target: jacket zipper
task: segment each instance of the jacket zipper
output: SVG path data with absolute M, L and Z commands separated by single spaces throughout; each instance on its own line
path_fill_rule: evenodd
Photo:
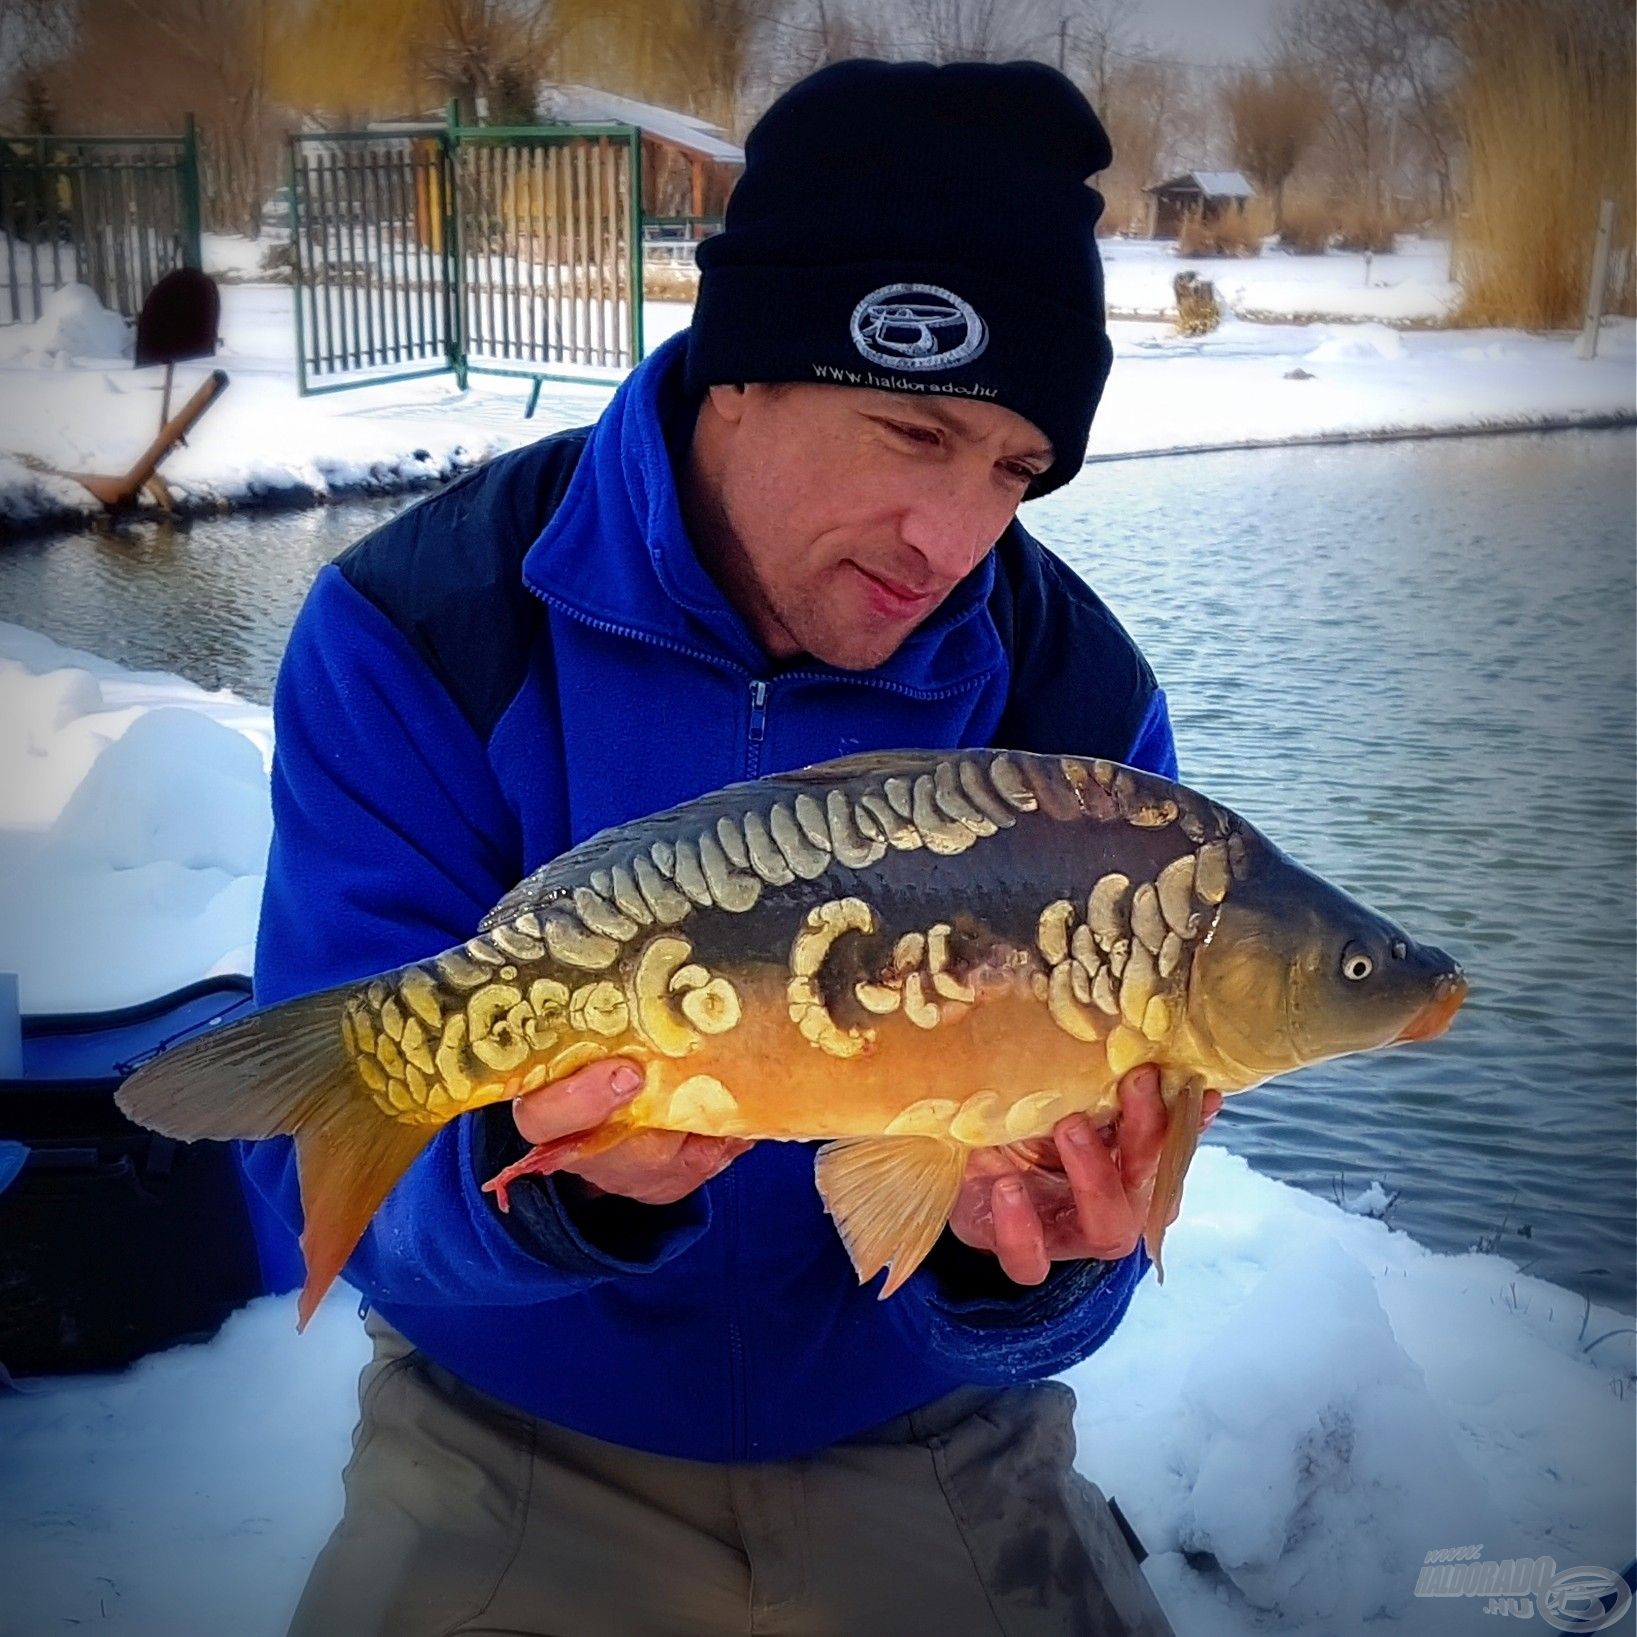
M 761 775 L 762 750 L 766 727 L 766 705 L 768 686 L 765 680 L 754 679 L 750 687 L 750 717 L 746 764 L 747 776 L 753 780 Z

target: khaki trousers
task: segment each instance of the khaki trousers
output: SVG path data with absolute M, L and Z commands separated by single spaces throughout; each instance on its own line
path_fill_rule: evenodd
M 345 1478 L 346 1513 L 313 1568 L 290 1632 L 295 1637 L 446 1637 L 507 1633 L 543 1637 L 715 1637 L 732 1632 L 817 1637 L 1077 1637 L 1169 1637 L 1170 1629 L 1100 1491 L 1073 1472 L 1072 1391 L 1059 1383 L 963 1390 L 803 1460 L 754 1464 L 701 1463 L 647 1454 L 565 1430 L 470 1389 L 371 1313 L 375 1355 L 360 1379 L 360 1417 Z

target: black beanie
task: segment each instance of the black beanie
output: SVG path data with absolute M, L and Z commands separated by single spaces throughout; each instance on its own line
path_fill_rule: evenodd
M 746 167 L 729 200 L 724 230 L 699 246 L 700 286 L 689 342 L 688 383 L 696 393 L 721 382 L 823 382 L 990 400 L 1026 418 L 1051 440 L 1055 463 L 1030 486 L 1031 498 L 1059 487 L 1077 474 L 1111 361 L 1094 227 L 1104 202 L 1088 181 L 1112 156 L 1105 131 L 1085 98 L 1064 75 L 1040 63 L 930 65 L 856 60 L 833 64 L 795 85 L 770 107 L 746 138 Z

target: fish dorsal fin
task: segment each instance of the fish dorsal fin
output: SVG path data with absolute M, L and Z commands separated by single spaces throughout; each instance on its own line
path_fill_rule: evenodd
M 933 769 L 940 760 L 949 760 L 956 756 L 993 754 L 980 751 L 961 752 L 948 750 L 900 749 L 862 752 L 769 776 L 769 782 L 785 785 L 802 786 L 821 785 L 826 787 L 860 779 L 910 775 Z
M 815 1181 L 862 1284 L 889 1265 L 891 1272 L 879 1295 L 882 1300 L 894 1293 L 928 1254 L 951 1216 L 965 1171 L 968 1147 L 941 1137 L 873 1137 L 836 1140 L 819 1149 L 815 1164 Z

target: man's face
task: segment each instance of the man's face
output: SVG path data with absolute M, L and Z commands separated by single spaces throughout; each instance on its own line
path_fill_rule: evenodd
M 1011 520 L 1031 480 L 1051 466 L 1052 449 L 1037 427 L 1010 410 L 980 401 L 847 387 L 803 384 L 712 388 L 701 410 L 693 464 L 707 476 L 691 489 L 702 506 L 713 567 L 769 652 L 781 658 L 804 652 L 839 667 L 864 670 L 884 662 L 987 554 Z

